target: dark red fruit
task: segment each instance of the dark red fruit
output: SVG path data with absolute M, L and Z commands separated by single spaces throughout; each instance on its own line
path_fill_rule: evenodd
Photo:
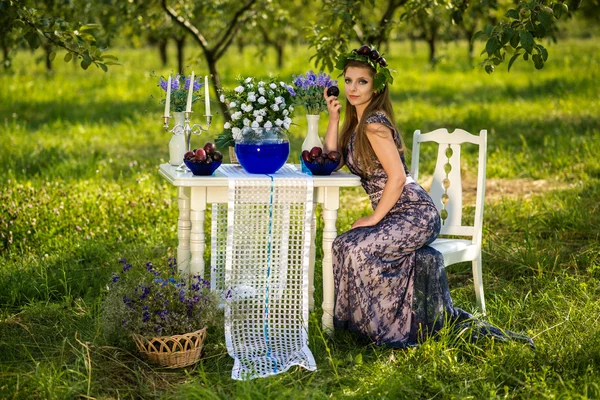
M 206 164 L 209 164 L 213 162 L 213 159 L 209 156 L 208 155 L 204 161 L 202 161 Z
M 335 151 L 331 151 L 328 155 L 328 159 L 334 162 L 339 162 L 341 158 L 341 154 L 339 152 Z
M 198 161 L 203 161 L 207 159 L 207 155 L 205 150 L 202 148 L 198 149 L 197 149 L 195 153 L 195 156 Z
M 185 153 L 184 158 L 184 159 L 188 159 L 188 160 L 196 155 L 195 154 L 195 153 L 191 151 L 189 151 Z
M 302 156 L 303 161 L 307 162 L 305 163 L 310 163 L 312 161 L 312 157 L 310 156 L 310 152 L 308 150 L 304 150 L 302 153 L 301 158 Z
M 314 146 L 310 151 L 310 155 L 313 159 L 317 157 L 321 156 L 322 152 L 322 150 L 320 147 Z
M 204 146 L 203 148 L 207 154 L 211 154 L 215 152 L 216 150 L 216 146 L 215 144 L 211 142 L 207 142 Z
M 340 92 L 338 87 L 336 86 L 332 86 L 327 89 L 327 96 L 338 96 Z
M 373 60 L 377 60 L 380 56 L 379 52 L 376 50 L 372 50 L 370 55 Z
M 386 58 L 381 57 L 380 59 L 379 57 L 378 63 L 383 67 L 387 67 L 387 65 L 388 65 L 386 60 L 384 59 Z
M 314 159 L 314 163 L 320 165 L 324 165 L 325 163 L 325 159 L 321 156 L 319 156 Z
M 362 55 L 369 55 L 371 52 L 371 48 L 365 44 L 358 49 L 358 53 Z
M 213 161 L 217 162 L 221 162 L 223 158 L 222 153 L 218 151 L 214 151 L 216 152 L 212 153 L 212 157 Z

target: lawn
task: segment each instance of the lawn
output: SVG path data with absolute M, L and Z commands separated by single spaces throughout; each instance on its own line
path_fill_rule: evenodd
M 35 60 L 40 54 L 20 52 L 14 60 L 13 69 L 0 74 L 0 283 L 0 397 L 21 399 L 120 398 L 352 398 L 600 398 L 600 108 L 600 43 L 594 38 L 549 43 L 550 58 L 544 69 L 536 72 L 531 63 L 517 62 L 509 74 L 503 65 L 492 76 L 466 63 L 466 44 L 447 45 L 435 70 L 428 66 L 426 46 L 396 43 L 385 53 L 389 63 L 397 72 L 392 94 L 397 121 L 409 150 L 414 129 L 461 128 L 473 132 L 488 129 L 487 195 L 484 222 L 484 284 L 488 313 L 486 321 L 534 337 L 536 351 L 523 344 L 485 340 L 470 344 L 448 331 L 416 348 L 401 351 L 367 345 L 342 331 L 329 338 L 320 329 L 320 311 L 311 314 L 309 339 L 319 369 L 313 373 L 298 368 L 273 377 L 244 382 L 230 380 L 233 360 L 227 355 L 221 331 L 211 333 L 203 360 L 192 368 L 174 371 L 151 368 L 130 348 L 119 348 L 107 341 L 100 327 L 100 306 L 112 272 L 119 268 L 118 259 L 163 262 L 176 254 L 177 191 L 157 175 L 158 164 L 167 162 L 169 136 L 162 128 L 157 76 L 173 70 L 160 65 L 157 51 L 150 49 L 114 49 L 124 65 L 104 72 L 92 66 L 87 72 L 58 60 L 49 76 Z M 237 74 L 265 77 L 271 72 L 286 79 L 310 69 L 308 48 L 288 48 L 285 67 L 277 71 L 272 53 L 261 60 L 253 47 L 240 54 L 233 50 L 219 63 L 224 86 L 231 87 Z M 451 292 L 456 306 L 476 312 L 469 263 L 448 268 Z M 354 220 L 369 211 L 368 201 L 361 189 L 344 189 L 337 231 L 348 230 Z M 307 126 L 299 109 L 290 132 L 293 154 L 298 152 Z M 218 114 L 207 137 L 192 139 L 199 144 L 215 138 L 223 121 Z M 464 153 L 468 166 L 475 166 L 475 152 Z M 192 62 L 196 74 L 205 74 L 203 62 Z M 320 304 L 321 287 L 317 276 L 316 304 Z M 317 248 L 317 271 L 320 277 L 321 247 Z M 320 247 L 322 227 L 320 219 L 317 242 Z M 465 179 L 474 177 L 468 168 L 464 170 Z M 325 131 L 324 115 L 319 126 Z

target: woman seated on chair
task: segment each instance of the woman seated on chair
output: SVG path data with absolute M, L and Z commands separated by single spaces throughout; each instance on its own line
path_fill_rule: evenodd
M 403 144 L 395 125 L 389 90 L 392 77 L 385 61 L 368 45 L 338 57 L 337 68 L 343 70 L 345 96 L 347 101 L 344 122 L 339 133 L 341 104 L 337 97 L 324 95 L 328 104 L 329 120 L 324 146 L 326 151 L 339 150 L 351 172 L 361 177 L 362 185 L 369 196 L 374 211 L 371 215 L 357 219 L 350 230 L 336 238 L 332 246 L 335 292 L 334 327 L 347 329 L 378 344 L 402 347 L 414 345 L 440 329 L 448 322 L 464 328 L 466 324 L 473 327 L 472 336 L 490 335 L 502 339 L 512 338 L 525 340 L 533 345 L 529 338 L 496 328 L 486 323 L 472 319 L 472 315 L 453 306 L 448 287 L 442 254 L 427 245 L 436 239 L 440 230 L 440 216 L 432 200 L 424 189 L 412 179 L 405 162 Z

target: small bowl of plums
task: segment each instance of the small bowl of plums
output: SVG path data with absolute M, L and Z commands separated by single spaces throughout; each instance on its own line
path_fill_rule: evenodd
M 221 153 L 217 151 L 214 143 L 208 141 L 202 148 L 194 149 L 188 152 L 184 156 L 184 163 L 194 175 L 205 176 L 211 176 L 217 168 L 221 165 L 223 157 Z
M 313 147 L 310 151 L 306 150 L 302 151 L 301 159 L 304 166 L 310 171 L 312 175 L 330 175 L 339 166 L 341 159 L 341 154 L 335 150 L 328 153 L 324 153 L 322 148 L 318 147 Z

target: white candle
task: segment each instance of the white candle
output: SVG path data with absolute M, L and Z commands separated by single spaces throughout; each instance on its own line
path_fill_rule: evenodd
M 164 116 L 167 117 L 169 116 L 170 112 L 170 106 L 171 86 L 171 75 L 169 75 L 167 83 L 166 99 L 165 103 L 165 107 Z
M 190 81 L 190 83 L 188 95 L 186 107 L 186 112 L 191 112 L 192 110 L 192 102 L 194 77 L 194 73 L 192 70 Z
M 210 116 L 211 115 L 210 104 L 209 91 L 208 80 L 208 76 L 205 76 L 205 114 L 206 116 Z

